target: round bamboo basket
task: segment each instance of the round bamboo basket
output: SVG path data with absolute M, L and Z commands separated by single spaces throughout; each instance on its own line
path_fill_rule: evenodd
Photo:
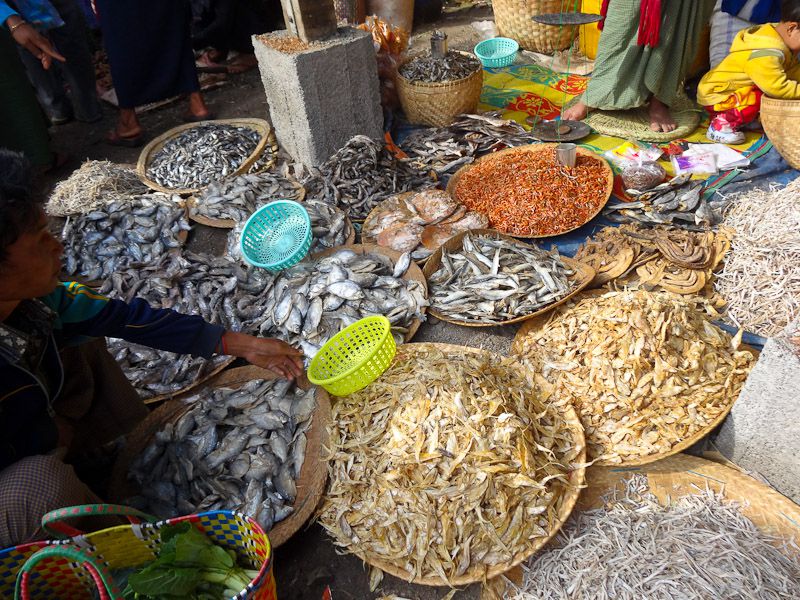
M 508 148 L 484 156 L 471 163 L 460 168 L 449 180 L 446 189 L 456 201 L 461 202 L 456 193 L 456 187 L 462 176 L 470 169 L 484 161 L 495 160 L 501 156 L 523 152 L 534 154 L 553 149 L 559 145 L 556 143 L 539 143 Z M 519 235 L 501 231 L 500 232 L 513 237 L 528 239 L 538 239 L 562 235 L 578 229 L 593 219 L 600 213 L 613 192 L 614 180 L 614 173 L 608 163 L 602 156 L 581 147 L 577 147 L 577 156 L 587 156 L 600 161 L 606 174 L 607 181 L 604 201 L 600 203 L 594 214 L 590 215 L 584 222 L 573 228 L 546 235 L 533 235 L 529 234 Z M 491 187 L 492 183 L 490 179 L 486 183 L 486 187 Z
M 662 506 L 667 506 L 680 498 L 697 494 L 708 488 L 739 505 L 739 509 L 759 530 L 782 539 L 800 545 L 800 507 L 783 495 L 735 468 L 701 458 L 684 454 L 679 454 L 653 464 L 625 469 L 610 467 L 593 466 L 586 470 L 586 487 L 582 492 L 575 508 L 576 512 L 600 508 L 605 504 L 603 499 L 616 490 L 621 492 L 624 488 L 624 480 L 637 473 L 647 477 L 650 491 Z M 482 591 L 481 600 L 500 600 L 506 597 L 507 579 L 500 577 L 487 582 Z M 521 583 L 522 573 L 520 568 L 506 575 L 512 582 Z M 546 597 L 547 590 L 540 590 Z
M 797 126 L 800 121 L 800 100 L 781 100 L 763 96 L 761 102 L 760 115 L 763 128 L 769 139 L 784 159 L 794 168 L 800 168 L 800 138 Z
M 136 167 L 137 173 L 144 184 L 157 191 L 170 194 L 188 195 L 197 193 L 203 188 L 182 188 L 172 189 L 164 187 L 147 177 L 147 170 L 155 154 L 171 139 L 190 129 L 204 125 L 213 124 L 238 126 L 247 127 L 256 131 L 262 137 L 249 157 L 245 159 L 238 169 L 228 176 L 232 177 L 247 172 L 250 168 L 262 154 L 270 140 L 272 128 L 268 122 L 262 119 L 248 118 L 238 118 L 234 119 L 205 121 L 180 125 L 151 140 L 141 151 Z
M 316 388 L 317 407 L 312 418 L 312 424 L 307 433 L 306 457 L 297 482 L 297 496 L 293 505 L 294 512 L 267 532 L 273 549 L 284 543 L 301 528 L 313 513 L 324 491 L 327 475 L 326 461 L 323 452 L 328 443 L 328 427 L 331 417 L 330 398 L 323 388 Z M 115 500 L 121 502 L 137 492 L 127 477 L 130 464 L 150 442 L 155 434 L 168 423 L 176 421 L 192 407 L 182 399 L 174 399 L 158 407 L 128 436 L 126 445 L 117 460 L 112 471 L 110 490 Z M 212 388 L 228 387 L 236 389 L 248 381 L 256 379 L 276 379 L 276 374 L 252 365 L 225 371 L 207 385 Z
M 595 276 L 595 271 L 591 267 L 573 259 L 561 256 L 562 260 L 567 267 L 573 269 L 575 273 L 571 279 L 576 287 L 566 296 L 534 312 L 508 320 L 499 322 L 495 321 L 482 323 L 455 319 L 440 311 L 432 303 L 428 310 L 429 314 L 443 321 L 467 327 L 487 327 L 520 323 L 544 315 L 558 306 L 566 302 L 579 293 L 589 285 Z M 479 235 L 490 235 L 497 239 L 503 239 L 528 246 L 530 245 L 491 229 L 477 229 L 457 234 L 442 245 L 428 260 L 423 270 L 426 279 L 430 278 L 440 267 L 443 250 L 456 251 L 462 249 L 462 240 L 469 233 Z
M 569 0 L 493 0 L 492 5 L 499 36 L 515 39 L 523 49 L 546 54 L 565 49 L 571 46 L 579 30 L 577 25 L 552 26 L 540 24 L 532 20 L 533 16 L 541 14 L 568 12 L 577 12 L 580 4 Z
M 570 430 L 574 444 L 581 448 L 581 453 L 573 460 L 576 465 L 569 475 L 569 482 L 563 491 L 561 501 L 557 509 L 557 518 L 553 528 L 546 536 L 530 540 L 524 549 L 516 553 L 510 561 L 489 567 L 483 566 L 470 567 L 463 575 L 454 578 L 448 582 L 438 577 L 426 577 L 415 579 L 401 566 L 405 561 L 402 557 L 397 563 L 370 555 L 357 554 L 365 562 L 400 579 L 416 584 L 432 586 L 463 586 L 500 576 L 516 566 L 534 554 L 553 538 L 569 517 L 577 502 L 581 490 L 584 486 L 585 474 L 586 451 L 583 428 L 572 406 L 564 406 L 562 415 Z M 480 349 L 439 343 L 415 343 L 399 347 L 393 363 L 405 355 L 423 350 L 437 349 L 442 351 L 487 356 L 491 357 L 494 364 L 506 366 L 520 372 L 524 372 L 524 367 L 514 361 Z
M 398 70 L 397 87 L 401 104 L 407 118 L 410 123 L 439 127 L 449 126 L 458 114 L 475 113 L 480 98 L 483 82 L 483 69 L 479 68 L 472 74 L 460 80 L 440 82 L 425 82 L 411 81 L 402 76 Z M 471 53 L 461 52 L 472 57 Z

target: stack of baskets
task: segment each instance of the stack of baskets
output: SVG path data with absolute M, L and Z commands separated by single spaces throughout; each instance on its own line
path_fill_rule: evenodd
M 578 32 L 578 25 L 553 26 L 540 24 L 532 20 L 533 15 L 566 12 L 577 12 L 581 3 L 574 0 L 493 0 L 493 10 L 499 35 L 517 40 L 523 49 L 547 54 L 570 47 Z
M 398 72 L 397 87 L 402 107 L 410 123 L 439 127 L 444 127 L 450 124 L 459 114 L 476 112 L 483 83 L 483 70 L 479 69 L 472 74 L 459 80 L 439 82 L 421 82 L 408 80 Z

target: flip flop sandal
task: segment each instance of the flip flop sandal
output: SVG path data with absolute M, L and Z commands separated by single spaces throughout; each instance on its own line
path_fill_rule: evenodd
M 131 148 L 136 148 L 142 146 L 144 142 L 144 137 L 143 132 L 141 132 L 135 136 L 127 137 L 120 136 L 116 131 L 111 131 L 105 138 L 105 143 L 113 146 Z
M 209 113 L 205 116 L 197 116 L 190 114 L 184 115 L 182 118 L 185 123 L 195 123 L 212 120 L 216 120 L 216 115 L 213 111 L 209 111 Z

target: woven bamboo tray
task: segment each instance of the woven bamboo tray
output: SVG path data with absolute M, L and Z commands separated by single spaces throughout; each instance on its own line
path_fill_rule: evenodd
M 412 81 L 402 76 L 398 69 L 397 88 L 402 108 L 409 122 L 436 127 L 446 127 L 460 114 L 476 112 L 483 84 L 483 70 L 479 67 L 477 71 L 466 77 L 458 80 L 441 82 L 426 82 Z M 464 55 L 475 56 L 466 52 L 459 52 Z M 408 57 L 403 64 L 412 59 Z
M 761 101 L 760 116 L 764 130 L 770 140 L 784 159 L 795 169 L 800 168 L 800 139 L 798 135 L 797 124 L 800 117 L 800 100 L 783 100 L 770 98 L 763 96 Z
M 586 467 L 580 466 L 571 471 L 569 485 L 565 491 L 558 513 L 557 525 L 544 537 L 532 540 L 524 550 L 519 552 L 509 562 L 496 565 L 488 569 L 479 567 L 470 568 L 464 575 L 455 578 L 449 583 L 439 578 L 431 577 L 411 580 L 407 571 L 391 562 L 373 557 L 358 556 L 365 562 L 400 579 L 416 584 L 432 586 L 461 586 L 483 581 L 499 576 L 513 568 L 534 554 L 556 535 L 568 518 L 576 504 L 581 490 L 584 485 Z M 398 347 L 394 362 L 411 353 L 423 350 L 438 350 L 491 357 L 494 363 L 500 365 L 506 358 L 480 349 L 439 343 L 413 343 Z M 564 417 L 572 433 L 574 443 L 582 448 L 581 454 L 573 462 L 582 466 L 586 460 L 586 449 L 582 426 L 573 408 L 565 407 Z M 520 372 L 525 371 L 523 365 L 519 364 L 514 367 Z
M 330 398 L 323 388 L 316 388 L 317 407 L 314 412 L 312 424 L 307 433 L 306 457 L 297 482 L 297 497 L 294 504 L 294 512 L 286 519 L 275 525 L 268 533 L 272 548 L 280 546 L 299 530 L 313 513 L 324 491 L 327 475 L 323 450 L 328 443 L 328 425 L 330 421 Z M 127 477 L 131 461 L 149 444 L 153 437 L 167 423 L 176 421 L 190 409 L 191 405 L 185 403 L 189 396 L 178 399 L 174 399 L 158 407 L 128 436 L 127 443 L 117 460 L 112 471 L 110 491 L 116 501 L 121 502 L 137 492 Z M 230 387 L 235 389 L 247 382 L 256 379 L 276 379 L 276 374 L 252 365 L 225 371 L 207 384 L 212 388 Z
M 147 170 L 154 154 L 158 152 L 168 141 L 186 131 L 199 126 L 210 124 L 220 124 L 247 127 L 256 131 L 261 135 L 261 139 L 252 153 L 240 166 L 237 170 L 228 176 L 232 177 L 247 172 L 261 155 L 269 141 L 272 128 L 266 120 L 250 118 L 233 119 L 206 121 L 186 124 L 176 127 L 153 139 L 142 149 L 137 164 L 136 170 L 139 177 L 145 185 L 157 191 L 172 194 L 187 195 L 194 194 L 203 188 L 168 189 L 164 187 L 147 177 Z
M 578 25 L 544 25 L 533 21 L 532 17 L 539 14 L 575 12 L 580 8 L 580 3 L 563 0 L 493 0 L 492 6 L 498 30 L 498 35 L 515 39 L 524 49 L 546 54 L 569 48 L 577 35 Z
M 338 247 L 327 249 L 311 256 L 315 259 L 324 258 L 331 255 L 340 250 L 345 249 L 351 250 L 359 254 L 366 254 L 370 253 L 379 254 L 386 256 L 396 263 L 402 254 L 394 250 L 371 244 L 346 244 Z M 401 279 L 414 280 L 420 283 L 423 287 L 427 299 L 428 293 L 427 282 L 419 266 L 412 261 L 408 269 Z M 414 336 L 422 322 L 422 319 L 413 319 L 404 338 L 404 342 L 409 342 Z M 421 309 L 424 316 L 427 307 Z
M 621 463 L 612 463 L 608 461 L 595 461 L 592 465 L 620 468 L 625 467 L 646 465 L 679 454 L 704 438 L 723 422 L 731 410 L 736 400 L 735 397 L 720 415 L 706 427 L 672 447 L 669 451 L 628 460 Z M 511 349 L 512 354 L 523 357 L 523 340 L 530 333 L 544 328 L 556 314 L 552 313 L 537 316 L 525 322 L 520 328 L 514 338 Z M 579 300 L 583 298 L 601 296 L 609 290 L 587 290 L 580 297 L 574 299 Z M 741 345 L 740 348 L 749 352 L 758 358 L 759 352 L 755 349 L 746 345 Z
M 778 492 L 736 469 L 708 460 L 684 454 L 679 454 L 652 464 L 638 467 L 624 468 L 594 466 L 586 470 L 586 487 L 581 494 L 575 510 L 584 511 L 603 507 L 603 498 L 615 490 L 623 491 L 624 480 L 633 474 L 641 474 L 647 477 L 650 491 L 664 507 L 682 497 L 693 495 L 708 488 L 723 495 L 727 500 L 737 503 L 742 514 L 748 518 L 762 531 L 800 545 L 800 507 Z M 502 577 L 488 582 L 483 589 L 480 600 L 499 600 L 506 596 L 506 583 Z M 521 582 L 521 568 L 507 575 L 512 581 Z
M 577 286 L 563 298 L 532 313 L 504 321 L 480 323 L 455 319 L 441 312 L 432 303 L 429 308 L 428 313 L 440 320 L 468 327 L 488 327 L 518 323 L 544 315 L 558 306 L 566 302 L 579 293 L 589 285 L 595 276 L 595 271 L 591 267 L 573 259 L 561 256 L 562 260 L 566 266 L 574 270 L 575 274 L 571 279 Z M 426 279 L 430 278 L 440 267 L 443 250 L 461 250 L 462 242 L 467 233 L 482 235 L 490 235 L 497 239 L 502 239 L 524 245 L 531 246 L 510 236 L 502 234 L 493 229 L 477 229 L 457 234 L 442 245 L 428 260 L 423 270 Z
M 498 159 L 495 157 L 524 152 L 535 154 L 554 149 L 558 144 L 554 143 L 542 143 L 512 147 L 483 156 L 472 163 L 461 168 L 450 178 L 446 190 L 455 200 L 459 201 L 455 191 L 459 180 L 468 170 L 486 160 Z M 578 229 L 596 217 L 602 210 L 612 194 L 614 183 L 614 176 L 613 171 L 606 160 L 595 153 L 577 146 L 577 154 L 599 160 L 607 176 L 605 199 L 593 214 L 579 225 L 575 227 L 549 235 L 517 235 L 505 232 L 500 232 L 513 237 L 527 239 L 538 239 L 562 235 Z M 486 181 L 486 186 L 491 187 L 491 181 Z

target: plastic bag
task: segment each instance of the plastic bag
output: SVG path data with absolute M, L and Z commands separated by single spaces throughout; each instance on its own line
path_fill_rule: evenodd
M 621 171 L 621 176 L 626 190 L 632 189 L 639 191 L 645 191 L 651 189 L 664 181 L 667 175 L 666 171 L 658 162 L 646 161 L 639 164 L 630 164 L 623 167 Z
M 377 57 L 378 71 L 381 89 L 381 103 L 384 108 L 391 110 L 399 106 L 399 100 L 396 83 L 397 71 L 403 55 L 408 48 L 409 40 L 409 32 L 394 26 L 374 15 L 367 18 L 358 28 L 371 33 Z
M 622 167 L 632 164 L 641 164 L 644 162 L 650 162 L 658 160 L 662 156 L 662 151 L 657 147 L 647 144 L 639 143 L 631 141 L 627 141 L 617 147 L 604 153 L 604 157 L 617 166 Z
M 685 152 L 681 155 L 677 156 L 672 156 L 671 160 L 676 176 L 687 173 L 701 175 L 709 175 L 717 173 L 716 159 L 713 153 L 709 152 Z

